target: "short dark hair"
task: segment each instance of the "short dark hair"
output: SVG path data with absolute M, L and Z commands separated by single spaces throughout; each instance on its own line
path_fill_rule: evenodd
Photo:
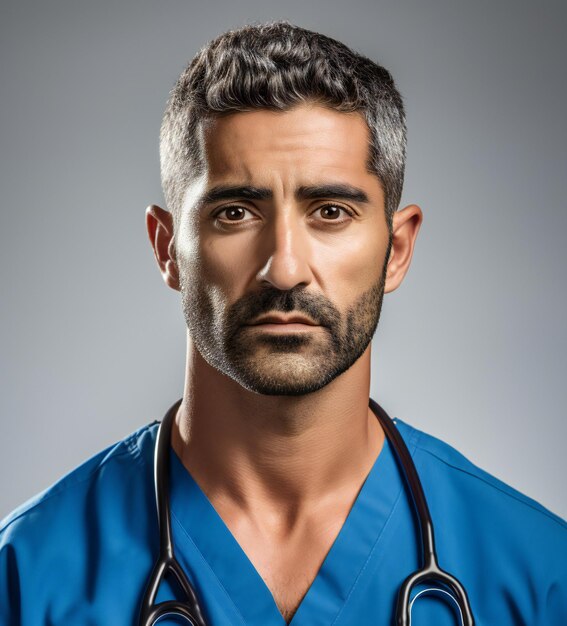
M 316 102 L 338 111 L 363 113 L 371 135 L 368 169 L 377 175 L 384 191 L 387 223 L 390 229 L 392 217 L 400 202 L 405 168 L 406 134 L 405 116 L 402 99 L 389 71 L 333 38 L 281 21 L 264 24 L 247 26 L 224 33 L 204 46 L 182 73 L 170 94 L 161 127 L 160 150 L 162 184 L 167 205 L 175 216 L 179 214 L 188 182 L 204 172 L 200 124 L 212 117 L 235 112 L 261 109 L 286 110 L 303 102 Z

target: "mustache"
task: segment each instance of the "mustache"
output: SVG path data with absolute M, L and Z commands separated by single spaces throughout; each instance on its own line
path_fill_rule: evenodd
M 247 294 L 231 306 L 228 312 L 228 319 L 238 326 L 247 325 L 258 316 L 272 312 L 293 313 L 302 313 L 310 317 L 317 324 L 331 328 L 335 325 L 340 318 L 340 312 L 328 299 L 321 295 L 310 292 L 301 287 L 295 287 L 290 290 L 282 291 L 269 286 L 260 291 Z

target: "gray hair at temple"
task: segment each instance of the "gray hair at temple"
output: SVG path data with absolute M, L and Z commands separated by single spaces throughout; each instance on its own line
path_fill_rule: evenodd
M 224 33 L 203 47 L 182 73 L 170 94 L 161 127 L 160 152 L 162 185 L 167 205 L 176 220 L 179 216 L 185 192 L 189 183 L 204 172 L 201 132 L 202 123 L 213 117 L 236 112 L 266 109 L 283 111 L 305 102 L 315 102 L 339 111 L 363 113 L 370 131 L 368 170 L 377 175 L 384 191 L 387 224 L 391 234 L 392 217 L 399 205 L 404 179 L 406 141 L 405 114 L 401 97 L 389 72 L 381 66 L 330 37 L 281 21 L 266 24 L 250 25 Z

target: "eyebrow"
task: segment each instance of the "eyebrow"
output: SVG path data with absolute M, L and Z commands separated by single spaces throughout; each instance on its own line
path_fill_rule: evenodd
M 344 184 L 320 184 L 322 185 L 301 186 L 296 190 L 295 195 L 296 199 L 301 200 L 306 200 L 322 198 L 330 198 L 355 201 L 356 202 L 365 203 L 369 202 L 368 196 L 362 189 Z M 265 200 L 273 198 L 273 194 L 271 189 L 245 185 L 220 185 L 212 188 L 205 193 L 200 199 L 198 204 L 202 206 L 223 200 L 235 199 L 258 200 Z
M 353 201 L 363 203 L 368 203 L 369 201 L 367 194 L 362 189 L 344 184 L 322 184 L 324 185 L 302 186 L 297 189 L 296 194 L 296 199 L 314 199 L 326 197 Z

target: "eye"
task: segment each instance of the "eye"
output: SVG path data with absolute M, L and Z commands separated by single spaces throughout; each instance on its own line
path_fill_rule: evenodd
M 249 221 L 244 219 L 246 212 L 248 212 L 251 216 L 252 214 L 250 210 L 244 207 L 237 205 L 230 205 L 232 206 L 224 207 L 213 215 L 217 219 L 222 223 L 236 223 L 240 222 Z M 223 214 L 225 214 L 224 218 L 220 219 Z
M 335 203 L 328 203 L 317 208 L 314 212 L 314 214 L 320 214 L 324 219 L 324 221 L 336 224 L 342 224 L 350 220 L 346 218 L 341 219 L 341 213 L 345 214 L 349 217 L 353 217 L 355 213 L 351 210 Z

